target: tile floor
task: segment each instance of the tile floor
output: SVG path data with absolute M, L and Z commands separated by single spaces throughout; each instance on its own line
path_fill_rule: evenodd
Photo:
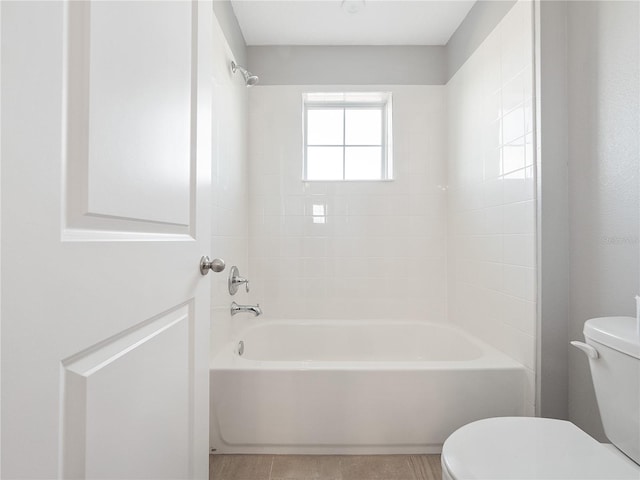
M 362 456 L 312 455 L 210 455 L 210 480 L 441 480 L 440 455 L 384 455 Z

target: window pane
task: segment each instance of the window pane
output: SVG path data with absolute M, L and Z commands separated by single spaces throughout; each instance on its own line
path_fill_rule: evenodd
M 382 177 L 381 173 L 382 163 L 382 151 L 381 147 L 347 147 L 345 151 L 345 180 L 380 180 Z
M 307 147 L 307 180 L 343 180 L 343 151 L 342 147 Z
M 381 145 L 382 111 L 379 109 L 347 109 L 345 113 L 346 121 L 346 145 Z
M 306 143 L 309 145 L 343 145 L 343 109 L 309 109 L 307 112 L 307 136 Z

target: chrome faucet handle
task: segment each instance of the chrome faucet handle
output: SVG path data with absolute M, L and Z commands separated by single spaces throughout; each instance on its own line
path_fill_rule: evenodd
M 239 287 L 242 284 L 244 284 L 246 293 L 249 293 L 249 280 L 242 277 L 237 277 L 235 284 Z
M 243 284 L 245 285 L 245 289 L 248 294 L 249 290 L 249 280 L 244 278 L 239 275 L 239 271 L 237 266 L 232 266 L 230 270 L 228 284 L 229 294 L 234 295 L 238 290 L 239 286 Z
M 254 316 L 258 316 L 263 313 L 261 308 L 259 304 L 253 305 L 240 305 L 233 301 L 230 308 L 230 312 L 231 316 L 244 312 L 253 314 Z

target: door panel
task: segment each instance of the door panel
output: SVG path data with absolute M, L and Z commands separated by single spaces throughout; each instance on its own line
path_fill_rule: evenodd
M 212 10 L 209 2 L 1 2 L 2 174 L 2 423 L 1 478 L 206 478 L 208 469 L 208 427 L 209 281 L 199 273 L 199 258 L 210 251 L 211 86 Z
M 197 49 L 197 30 L 192 23 L 196 20 L 189 2 L 71 2 L 68 6 L 66 31 L 67 43 L 66 79 L 68 103 L 67 168 L 68 228 L 75 229 L 172 233 L 189 233 L 194 185 L 195 109 L 197 105 L 196 59 L 192 58 Z
M 62 427 L 63 477 L 68 478 L 125 478 L 190 478 L 189 463 L 192 446 L 193 417 L 190 411 L 193 400 L 194 359 L 190 347 L 193 337 L 193 306 L 190 302 L 155 317 L 62 361 L 62 400 L 61 413 Z M 133 403 L 141 408 L 131 408 Z

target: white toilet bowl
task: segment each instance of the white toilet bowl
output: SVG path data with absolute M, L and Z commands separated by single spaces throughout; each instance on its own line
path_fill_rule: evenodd
M 571 342 L 588 355 L 593 382 L 605 432 L 612 444 L 601 444 L 570 422 L 543 418 L 512 417 L 490 418 L 465 425 L 453 433 L 443 445 L 442 458 L 443 480 L 529 480 L 640 480 L 640 338 L 634 317 L 605 317 L 586 321 L 584 331 L 586 342 Z
M 540 418 L 514 417 L 501 417 L 477 421 L 461 427 L 448 438 L 443 446 L 442 457 L 443 480 L 468 480 L 472 479 L 495 480 L 546 480 L 550 479 L 600 480 L 609 479 L 640 480 L 640 467 L 610 444 L 601 444 L 570 422 Z

